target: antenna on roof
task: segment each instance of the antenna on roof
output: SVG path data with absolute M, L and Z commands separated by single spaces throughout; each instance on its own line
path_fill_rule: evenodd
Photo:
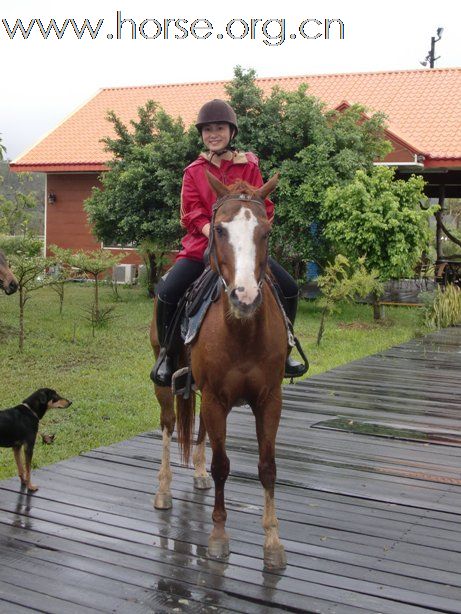
M 440 59 L 441 56 L 435 57 L 435 44 L 441 39 L 444 29 L 443 27 L 438 27 L 436 34 L 437 38 L 433 36 L 431 39 L 431 47 L 427 54 L 426 58 L 420 64 L 425 67 L 426 67 L 429 62 L 429 68 L 434 68 L 434 64 L 436 60 Z

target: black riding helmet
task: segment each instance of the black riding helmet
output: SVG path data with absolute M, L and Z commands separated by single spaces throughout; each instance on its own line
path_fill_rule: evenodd
M 237 135 L 238 131 L 237 117 L 231 106 L 223 100 L 217 99 L 213 99 L 203 105 L 199 111 L 196 124 L 195 125 L 200 133 L 201 134 L 204 125 L 212 123 L 225 122 L 229 124 L 233 130 L 231 140 Z

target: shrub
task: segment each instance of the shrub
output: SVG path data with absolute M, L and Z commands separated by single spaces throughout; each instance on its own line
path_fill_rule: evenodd
M 440 286 L 437 287 L 432 303 L 427 308 L 425 314 L 425 323 L 427 327 L 437 329 L 455 325 L 461 323 L 461 289 L 453 284 L 447 284 L 444 289 Z

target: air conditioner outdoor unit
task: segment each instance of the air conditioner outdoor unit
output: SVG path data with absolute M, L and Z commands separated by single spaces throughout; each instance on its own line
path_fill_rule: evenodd
M 113 281 L 118 284 L 132 284 L 136 283 L 137 275 L 137 266 L 132 264 L 124 264 L 113 267 Z

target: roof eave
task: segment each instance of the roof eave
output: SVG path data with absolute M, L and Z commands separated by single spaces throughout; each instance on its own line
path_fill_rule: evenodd
M 50 174 L 52 173 L 93 172 L 97 173 L 108 170 L 107 165 L 101 162 L 81 163 L 29 163 L 27 164 L 15 163 L 14 162 L 9 165 L 12 172 L 37 172 Z
M 461 157 L 440 158 L 434 157 L 426 157 L 424 164 L 424 168 L 433 168 L 457 169 L 461 169 Z

